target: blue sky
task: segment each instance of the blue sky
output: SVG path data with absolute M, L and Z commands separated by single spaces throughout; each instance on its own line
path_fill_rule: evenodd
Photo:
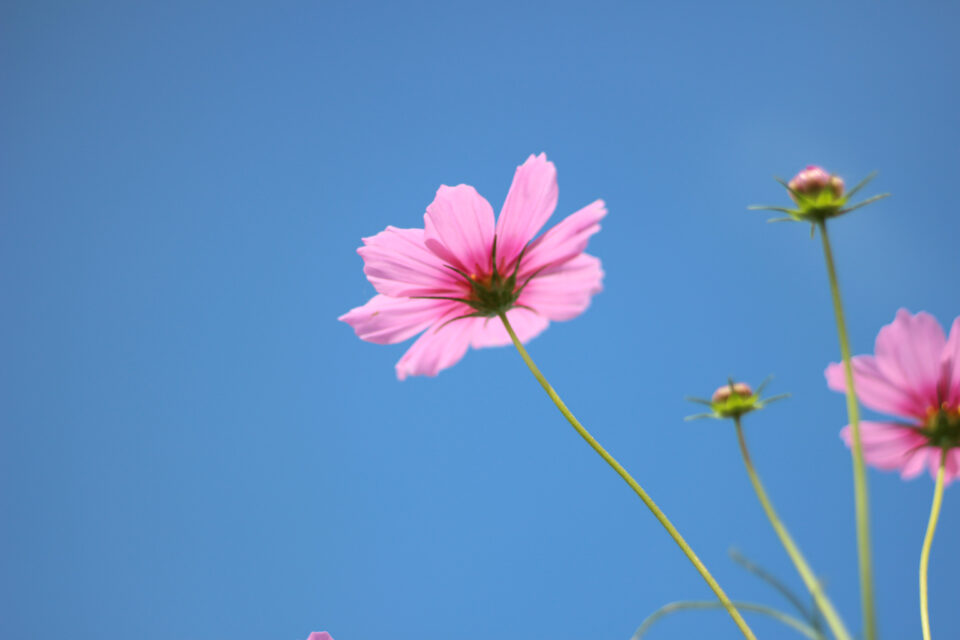
M 12 638 L 266 639 L 301 640 L 313 629 L 329 629 L 337 639 L 627 638 L 650 611 L 671 600 L 709 597 L 709 591 L 628 488 L 575 436 L 510 349 L 479 350 L 436 378 L 396 381 L 392 366 L 406 347 L 363 344 L 336 317 L 373 295 L 354 249 L 385 226 L 416 227 L 439 184 L 471 183 L 499 210 L 515 165 L 544 150 L 560 171 L 557 219 L 600 197 L 611 210 L 589 250 L 605 262 L 605 290 L 580 319 L 554 325 L 529 345 L 532 355 L 578 416 L 653 494 L 732 596 L 780 605 L 777 595 L 726 557 L 734 546 L 802 590 L 750 490 L 729 424 L 681 420 L 696 410 L 683 396 L 708 394 L 730 375 L 754 382 L 775 373 L 772 390 L 793 397 L 746 421 L 753 452 L 777 506 L 852 628 L 860 628 L 849 456 L 836 434 L 845 421 L 843 397 L 826 390 L 822 369 L 839 355 L 820 248 L 801 225 L 768 225 L 747 204 L 787 202 L 774 180 L 815 161 L 855 181 L 875 169 L 881 172 L 871 189 L 895 196 L 832 225 L 855 353 L 871 352 L 875 334 L 901 307 L 932 312 L 945 326 L 960 314 L 955 177 L 960 171 L 958 9 L 949 3 L 505 3 L 331 3 L 105 3 L 9 2 L 0 7 L 0 363 L 0 636 Z M 934 483 L 872 472 L 877 598 L 883 638 L 918 637 L 916 564 Z M 930 610 L 939 638 L 960 634 L 955 579 L 960 563 L 947 544 L 960 532 L 960 489 L 950 487 L 933 555 Z M 704 611 L 665 620 L 650 638 L 741 637 L 723 614 Z M 756 618 L 761 639 L 791 633 Z

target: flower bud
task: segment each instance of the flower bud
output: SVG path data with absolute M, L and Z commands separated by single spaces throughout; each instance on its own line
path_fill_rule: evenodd
M 796 174 L 788 183 L 777 177 L 777 181 L 787 188 L 790 196 L 797 206 L 793 209 L 780 206 L 758 205 L 747 207 L 752 210 L 764 210 L 781 212 L 789 216 L 774 219 L 770 222 L 792 221 L 822 224 L 831 218 L 850 212 L 888 196 L 890 194 L 880 194 L 853 205 L 848 205 L 848 199 L 854 195 L 873 178 L 872 174 L 860 182 L 847 193 L 844 181 L 840 176 L 830 174 L 820 166 L 810 165 Z
M 720 387 L 715 391 L 712 397 L 712 403 L 718 403 L 723 402 L 729 399 L 732 394 L 745 398 L 752 396 L 753 392 L 750 386 L 745 383 L 739 382 L 733 384 L 731 390 L 731 385 L 728 384 Z
M 710 400 L 693 397 L 687 397 L 690 401 L 710 407 L 710 412 L 688 416 L 685 420 L 691 420 L 703 418 L 722 419 L 738 419 L 742 416 L 753 411 L 764 408 L 769 403 L 787 396 L 783 394 L 769 398 L 760 397 L 769 380 L 769 378 L 757 387 L 756 391 L 746 383 L 732 381 L 718 388 L 713 394 Z
M 794 192 L 806 195 L 815 195 L 829 185 L 831 177 L 823 168 L 815 165 L 810 165 L 801 171 L 789 182 L 789 186 Z
M 842 197 L 844 193 L 845 185 L 843 179 L 837 175 L 833 175 L 830 179 L 829 186 L 833 193 L 834 197 L 838 198 Z

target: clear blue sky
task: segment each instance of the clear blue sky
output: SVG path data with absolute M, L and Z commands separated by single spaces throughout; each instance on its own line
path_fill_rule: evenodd
M 707 589 L 628 488 L 574 435 L 509 348 L 474 352 L 435 379 L 395 380 L 393 365 L 406 347 L 363 344 L 335 317 L 372 295 L 354 248 L 385 226 L 416 227 L 439 184 L 471 183 L 499 209 L 515 167 L 531 153 L 545 151 L 559 168 L 559 216 L 603 197 L 611 210 L 590 250 L 604 260 L 606 288 L 582 318 L 552 327 L 529 345 L 535 359 L 578 415 L 651 491 L 733 596 L 780 605 L 777 595 L 727 560 L 734 545 L 801 589 L 753 497 L 728 424 L 684 421 L 687 394 L 707 395 L 730 374 L 754 383 L 774 372 L 773 392 L 791 391 L 792 399 L 746 421 L 755 457 L 781 512 L 853 628 L 859 628 L 849 457 L 837 434 L 845 419 L 843 398 L 826 390 L 822 370 L 838 353 L 821 253 L 801 225 L 768 225 L 747 204 L 787 202 L 774 180 L 815 161 L 854 180 L 878 168 L 875 187 L 895 197 L 833 225 L 855 353 L 871 351 L 875 334 L 902 307 L 933 312 L 945 325 L 960 313 L 956 177 L 960 172 L 958 8 L 947 2 L 770 3 L 608 2 L 5 3 L 0 19 L 0 638 L 301 640 L 313 629 L 329 629 L 338 640 L 628 638 L 647 613 L 673 599 L 710 597 Z M 883 639 L 919 637 L 915 566 L 934 483 L 872 472 L 878 597 Z M 960 535 L 960 487 L 949 488 L 933 558 L 931 614 L 940 639 L 960 636 L 959 557 L 949 545 Z M 740 637 L 724 615 L 707 611 L 664 621 L 650 638 Z M 757 619 L 761 639 L 792 634 Z

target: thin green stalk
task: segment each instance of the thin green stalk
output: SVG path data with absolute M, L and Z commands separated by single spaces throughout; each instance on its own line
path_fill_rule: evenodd
M 778 516 L 754 466 L 747 447 L 740 416 L 735 416 L 734 420 L 742 457 L 753 487 L 768 519 L 814 600 L 835 637 L 839 640 L 852 640 L 852 637 L 829 599 L 823 590 L 821 584 L 811 569 L 799 548 Z
M 767 606 L 746 602 L 734 601 L 735 605 L 738 609 L 768 616 L 794 629 L 810 640 L 825 640 L 823 635 L 815 629 L 794 617 Z M 713 601 L 679 601 L 665 605 L 647 617 L 633 635 L 631 640 L 640 640 L 658 620 L 668 615 L 685 610 L 711 609 L 722 608 L 723 604 Z
M 933 501 L 928 525 L 922 547 L 920 564 L 919 577 L 921 617 L 923 640 L 931 640 L 928 600 L 928 576 L 929 556 L 936 527 L 938 522 L 943 496 L 945 469 L 947 457 L 947 449 L 943 448 L 940 464 L 938 469 Z
M 519 353 L 534 376 L 563 415 L 578 433 L 614 470 L 636 493 L 687 557 L 709 586 L 747 639 L 756 640 L 755 635 L 729 598 L 673 524 L 648 494 L 614 457 L 603 448 L 599 443 L 580 423 L 564 403 L 537 367 L 516 335 L 505 314 L 501 312 L 499 316 Z
M 738 551 L 731 549 L 729 553 L 731 559 L 746 570 L 765 582 L 781 594 L 785 599 L 791 603 L 804 619 L 810 620 L 813 625 L 819 622 L 819 615 L 815 609 L 811 610 L 792 591 L 776 577 Z
M 876 640 L 876 629 L 871 556 L 871 548 L 869 516 L 869 497 L 861 436 L 858 404 L 855 390 L 851 355 L 843 308 L 833 256 L 825 222 L 821 220 L 819 224 L 830 285 L 845 376 L 847 409 L 852 435 L 852 452 L 858 551 L 864 640 Z

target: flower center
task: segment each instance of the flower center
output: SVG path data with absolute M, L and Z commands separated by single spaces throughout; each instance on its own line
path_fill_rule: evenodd
M 479 315 L 491 317 L 504 313 L 513 307 L 519 295 L 516 285 L 516 272 L 505 278 L 495 270 L 492 274 L 478 277 L 472 274 L 469 278 L 471 290 L 465 302 L 473 308 Z
M 951 448 L 960 446 L 960 406 L 951 408 L 944 403 L 940 408 L 932 407 L 927 410 L 928 415 L 925 426 L 921 428 L 921 432 L 928 438 L 931 446 L 943 448 Z
M 508 276 L 499 272 L 497 260 L 497 237 L 494 236 L 491 252 L 491 265 L 489 273 L 466 273 L 453 267 L 449 267 L 462 277 L 469 290 L 464 298 L 452 298 L 470 306 L 474 312 L 454 319 L 470 317 L 494 317 L 506 312 L 517 305 L 516 302 L 526 285 L 539 271 L 527 277 L 518 287 L 517 280 L 521 262 L 526 251 L 526 247 L 521 251 L 512 267 L 512 271 Z

